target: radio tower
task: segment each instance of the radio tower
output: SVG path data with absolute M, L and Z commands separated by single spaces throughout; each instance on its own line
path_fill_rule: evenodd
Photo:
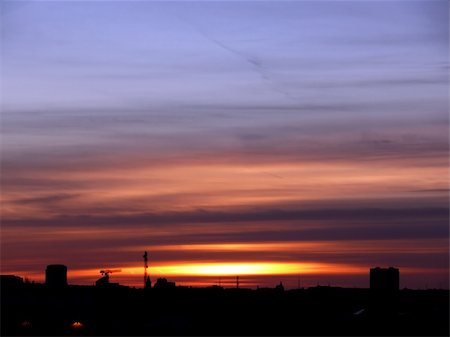
M 151 282 L 147 272 L 148 266 L 148 256 L 147 251 L 145 251 L 143 256 L 144 262 L 144 288 L 147 289 L 147 288 L 151 288 Z

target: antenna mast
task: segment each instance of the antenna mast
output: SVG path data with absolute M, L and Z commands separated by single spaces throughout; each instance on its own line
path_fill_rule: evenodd
M 145 251 L 143 256 L 144 262 L 144 289 L 146 286 L 148 276 L 147 272 L 148 266 L 148 256 L 147 251 Z

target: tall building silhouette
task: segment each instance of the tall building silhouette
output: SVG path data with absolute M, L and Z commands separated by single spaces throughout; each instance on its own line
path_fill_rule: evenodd
M 370 289 L 375 290 L 399 290 L 399 269 L 391 267 L 385 268 L 376 267 L 370 269 Z
M 52 265 L 48 265 L 46 269 L 46 276 L 45 283 L 47 286 L 54 287 L 62 287 L 67 286 L 67 267 L 64 265 L 58 264 L 54 264 Z

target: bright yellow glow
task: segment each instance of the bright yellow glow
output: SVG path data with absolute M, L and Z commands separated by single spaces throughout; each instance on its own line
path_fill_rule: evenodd
M 359 273 L 363 272 L 363 268 L 352 266 L 347 266 L 318 263 L 288 263 L 266 262 L 228 262 L 224 263 L 195 263 L 197 264 L 184 263 L 153 267 L 153 273 L 170 276 L 222 276 L 245 275 L 281 275 L 313 273 L 313 274 L 342 272 L 349 273 Z M 142 273 L 142 268 L 125 268 L 124 271 L 131 274 L 138 273 Z
M 310 274 L 358 274 L 367 272 L 367 268 L 358 266 L 337 264 L 325 263 L 270 262 L 215 262 L 193 263 L 182 261 L 178 261 L 167 265 L 157 264 L 150 265 L 149 272 L 154 277 L 198 276 L 227 276 L 250 275 L 287 275 Z M 122 273 L 113 276 L 117 279 L 123 277 L 142 274 L 142 267 L 127 267 L 122 269 Z M 71 275 L 75 277 L 96 277 L 99 270 L 90 269 L 72 271 Z
M 220 264 L 198 264 L 175 266 L 171 266 L 163 267 L 163 271 L 170 274 L 189 275 L 250 275 L 273 274 L 280 274 L 298 272 L 300 268 L 294 264 L 258 263 L 222 263 Z

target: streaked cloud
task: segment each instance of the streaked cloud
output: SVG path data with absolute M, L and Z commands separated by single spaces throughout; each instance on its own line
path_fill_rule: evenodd
M 67 263 L 73 281 L 91 285 L 101 267 L 123 268 L 114 278 L 129 284 L 140 285 L 139 251 L 150 250 L 155 276 L 171 276 L 183 284 L 212 284 L 220 274 L 232 285 L 231 274 L 248 274 L 243 285 L 276 284 L 284 277 L 289 287 L 296 286 L 299 272 L 309 285 L 334 279 L 338 284 L 367 286 L 367 270 L 373 265 L 395 265 L 401 268 L 403 282 L 414 285 L 448 283 L 448 149 L 448 78 L 442 74 L 448 71 L 448 5 L 447 1 L 383 2 L 177 2 L 2 2 L 2 120 L 1 127 L 2 271 L 41 279 L 46 263 Z

